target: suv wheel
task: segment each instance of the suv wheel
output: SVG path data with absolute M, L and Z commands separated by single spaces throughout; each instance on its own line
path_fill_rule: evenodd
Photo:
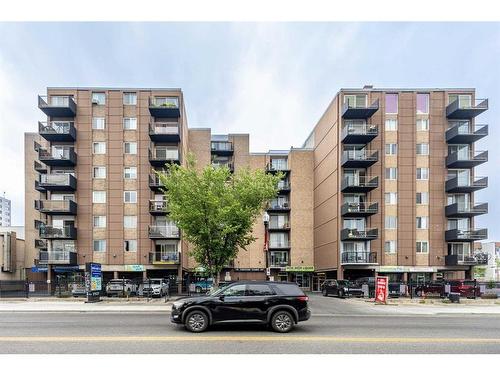
M 199 311 L 193 311 L 189 313 L 188 314 L 185 321 L 185 325 L 186 329 L 192 332 L 196 333 L 205 331 L 208 327 L 208 319 L 207 315 L 203 312 Z
M 277 311 L 272 317 L 271 321 L 271 325 L 274 331 L 281 333 L 286 333 L 292 330 L 294 325 L 294 322 L 292 314 L 287 311 Z
M 324 296 L 328 296 L 328 292 L 327 292 L 326 288 L 322 290 L 322 295 Z
M 339 298 L 344 298 L 344 291 L 342 290 L 338 290 L 337 295 Z

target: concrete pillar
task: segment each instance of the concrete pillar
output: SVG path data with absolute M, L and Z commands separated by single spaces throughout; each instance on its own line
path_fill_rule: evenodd
M 118 271 L 113 271 L 113 278 L 116 279 L 118 278 Z
M 47 286 L 48 294 L 51 294 L 53 290 L 52 281 L 52 267 L 49 263 L 49 265 L 47 265 Z
M 142 276 L 143 280 L 147 279 L 147 272 L 145 269 L 142 273 Z
M 342 266 L 339 266 L 337 272 L 337 279 L 339 280 L 343 280 L 344 278 L 344 270 Z
M 180 280 L 179 284 L 178 285 L 178 293 L 181 294 L 182 292 L 182 287 L 183 277 L 182 268 L 180 265 L 178 268 L 178 280 Z

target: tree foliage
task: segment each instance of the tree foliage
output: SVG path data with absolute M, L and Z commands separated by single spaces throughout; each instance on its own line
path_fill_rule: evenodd
M 199 171 L 195 168 L 195 161 L 190 154 L 186 166 L 172 165 L 166 173 L 157 172 L 164 189 L 169 209 L 169 216 L 183 232 L 184 238 L 192 244 L 193 248 L 190 254 L 216 281 L 224 266 L 234 259 L 240 249 L 244 249 L 256 239 L 251 234 L 254 221 L 262 212 L 269 200 L 276 197 L 278 190 L 277 185 L 282 176 L 281 174 L 274 175 L 268 174 L 263 170 L 256 170 L 242 169 L 233 174 L 227 167 L 215 168 L 210 165 Z

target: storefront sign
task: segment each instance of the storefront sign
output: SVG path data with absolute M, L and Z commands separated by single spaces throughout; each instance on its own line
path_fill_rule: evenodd
M 286 272 L 314 272 L 314 266 L 287 266 L 285 269 Z
M 265 271 L 265 268 L 235 268 L 235 271 L 238 272 L 261 272 Z
M 87 295 L 87 302 L 96 302 L 100 301 L 99 295 L 102 287 L 102 278 L 101 263 L 96 263 L 91 262 L 86 264 L 85 269 L 85 283 Z
M 44 267 L 37 267 L 35 266 L 31 268 L 31 272 L 33 273 L 48 272 L 48 268 Z
M 417 266 L 412 267 L 408 266 L 380 266 L 377 270 L 379 271 L 377 272 L 389 273 L 393 273 L 414 272 L 421 272 L 428 273 L 437 272 L 437 268 L 433 267 Z
M 375 287 L 375 303 L 381 303 L 386 304 L 387 300 L 388 292 L 388 277 L 381 276 L 377 276 L 376 278 Z
M 135 272 L 141 272 L 145 271 L 145 269 L 144 265 L 124 265 L 124 271 Z

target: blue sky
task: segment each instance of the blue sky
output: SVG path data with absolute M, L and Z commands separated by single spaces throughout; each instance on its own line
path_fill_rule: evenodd
M 342 87 L 361 87 L 367 83 L 378 87 L 476 87 L 478 96 L 490 98 L 490 110 L 480 117 L 481 123 L 490 123 L 490 136 L 478 144 L 478 149 L 489 149 L 489 162 L 478 169 L 478 174 L 490 176 L 489 188 L 479 193 L 476 200 L 490 202 L 490 214 L 477 220 L 478 226 L 488 226 L 490 240 L 500 240 L 500 231 L 494 224 L 500 216 L 500 202 L 495 199 L 500 180 L 500 150 L 495 145 L 500 136 L 498 120 L 500 116 L 500 23 L 0 23 L 0 177 L 0 193 L 4 191 L 13 201 L 13 225 L 24 225 L 24 189 L 23 132 L 37 130 L 37 122 L 44 117 L 37 107 L 37 94 L 45 93 L 45 86 L 107 86 L 180 87 L 184 91 L 190 127 L 210 127 L 218 133 L 250 132 L 251 151 L 262 151 L 300 146 L 338 89 Z

